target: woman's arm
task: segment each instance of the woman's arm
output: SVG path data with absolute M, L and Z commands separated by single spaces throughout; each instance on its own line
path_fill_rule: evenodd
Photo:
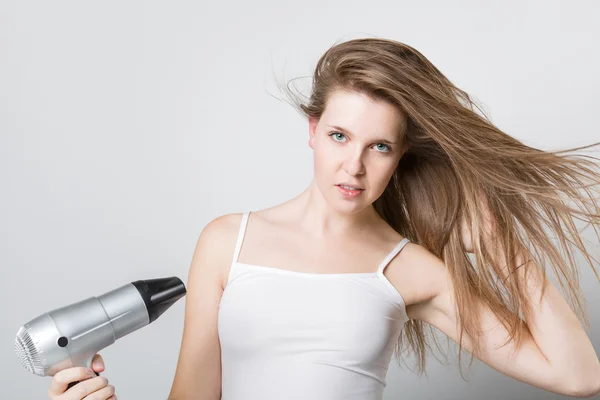
M 224 271 L 228 271 L 233 256 L 240 217 L 232 214 L 215 219 L 207 225 L 199 236 L 189 272 L 188 279 L 183 336 L 178 362 L 169 400 L 216 400 L 221 398 L 221 361 L 217 325 L 218 310 L 223 290 L 222 286 Z
M 559 292 L 548 279 L 542 280 L 541 275 L 531 272 L 526 283 L 531 297 L 532 313 L 524 316 L 526 327 L 526 334 L 517 349 L 513 342 L 503 346 L 509 334 L 501 323 L 483 304 L 479 305 L 482 323 L 481 350 L 479 354 L 473 353 L 472 338 L 465 333 L 463 337 L 463 347 L 486 364 L 510 377 L 555 393 L 577 397 L 589 397 L 600 393 L 600 363 L 592 345 L 579 321 Z M 434 326 L 458 343 L 459 335 L 453 285 L 447 268 L 442 261 L 422 246 L 413 245 L 406 248 L 405 261 L 418 267 L 422 283 L 428 285 L 432 294 L 428 299 L 413 307 L 411 318 L 419 319 Z M 517 270 L 520 279 L 524 280 L 524 267 Z M 542 284 L 546 286 L 544 296 L 541 297 Z M 518 258 L 515 262 L 523 261 Z

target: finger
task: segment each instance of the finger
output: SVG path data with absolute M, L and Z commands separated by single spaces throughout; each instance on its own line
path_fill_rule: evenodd
M 106 400 L 113 396 L 115 392 L 115 387 L 112 385 L 107 385 L 107 386 L 103 388 L 91 393 L 91 394 L 84 398 L 84 400 Z
M 92 362 L 92 369 L 97 372 L 103 372 L 105 368 L 104 360 L 100 354 L 96 354 L 93 359 Z
M 84 399 L 87 396 L 107 386 L 108 384 L 108 379 L 102 376 L 99 376 L 94 378 L 83 381 L 74 386 L 66 391 L 64 394 L 65 399 L 74 400 Z
M 67 389 L 69 383 L 76 381 L 82 381 L 94 377 L 95 375 L 93 371 L 87 368 L 83 367 L 75 367 L 71 368 L 68 368 L 60 371 L 55 374 L 50 384 L 48 392 L 49 396 L 54 396 L 63 394 Z

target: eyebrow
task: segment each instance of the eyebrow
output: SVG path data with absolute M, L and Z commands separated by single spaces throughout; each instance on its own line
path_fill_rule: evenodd
M 344 128 L 338 126 L 330 125 L 326 125 L 334 129 L 350 135 L 350 136 L 354 136 L 350 131 Z M 395 145 L 396 143 L 397 142 L 393 142 L 386 139 L 380 138 L 382 139 L 375 139 L 375 141 L 386 144 Z

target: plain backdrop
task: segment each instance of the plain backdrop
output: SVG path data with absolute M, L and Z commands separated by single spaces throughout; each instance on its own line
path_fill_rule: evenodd
M 312 178 L 312 153 L 308 145 L 308 124 L 282 98 L 277 83 L 300 77 L 294 85 L 307 95 L 312 71 L 320 55 L 334 43 L 360 37 L 382 37 L 401 41 L 417 48 L 457 85 L 471 94 L 500 128 L 530 145 L 547 150 L 578 146 L 600 140 L 600 53 L 598 49 L 600 4 L 593 1 L 311 1 L 295 2 L 105 1 L 101 2 L 1 0 L 0 5 L 0 279 L 0 399 L 44 399 L 51 378 L 32 375 L 21 366 L 12 349 L 18 327 L 44 312 L 102 293 L 135 280 L 178 275 L 185 282 L 197 237 L 208 222 L 221 214 L 268 208 L 301 193 Z M 126 336 L 102 352 L 107 365 L 106 375 L 122 400 L 166 399 L 172 384 L 182 332 L 184 304 L 182 299 L 151 325 Z M 391 360 L 385 399 L 557 399 L 562 397 L 515 381 L 475 360 L 467 382 L 461 380 L 455 361 L 447 367 L 430 358 L 427 378 L 420 378 Z M 582 287 L 590 308 L 592 340 L 597 351 L 600 347 L 600 285 L 587 266 L 582 272 Z M 583 235 L 597 249 L 598 243 L 590 230 Z

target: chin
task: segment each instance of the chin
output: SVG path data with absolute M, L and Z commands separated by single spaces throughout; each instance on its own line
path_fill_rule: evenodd
M 333 195 L 334 199 L 329 199 L 329 203 L 331 207 L 341 214 L 348 215 L 354 215 L 359 213 L 372 204 L 364 199 L 360 199 L 348 200 L 340 196 Z

